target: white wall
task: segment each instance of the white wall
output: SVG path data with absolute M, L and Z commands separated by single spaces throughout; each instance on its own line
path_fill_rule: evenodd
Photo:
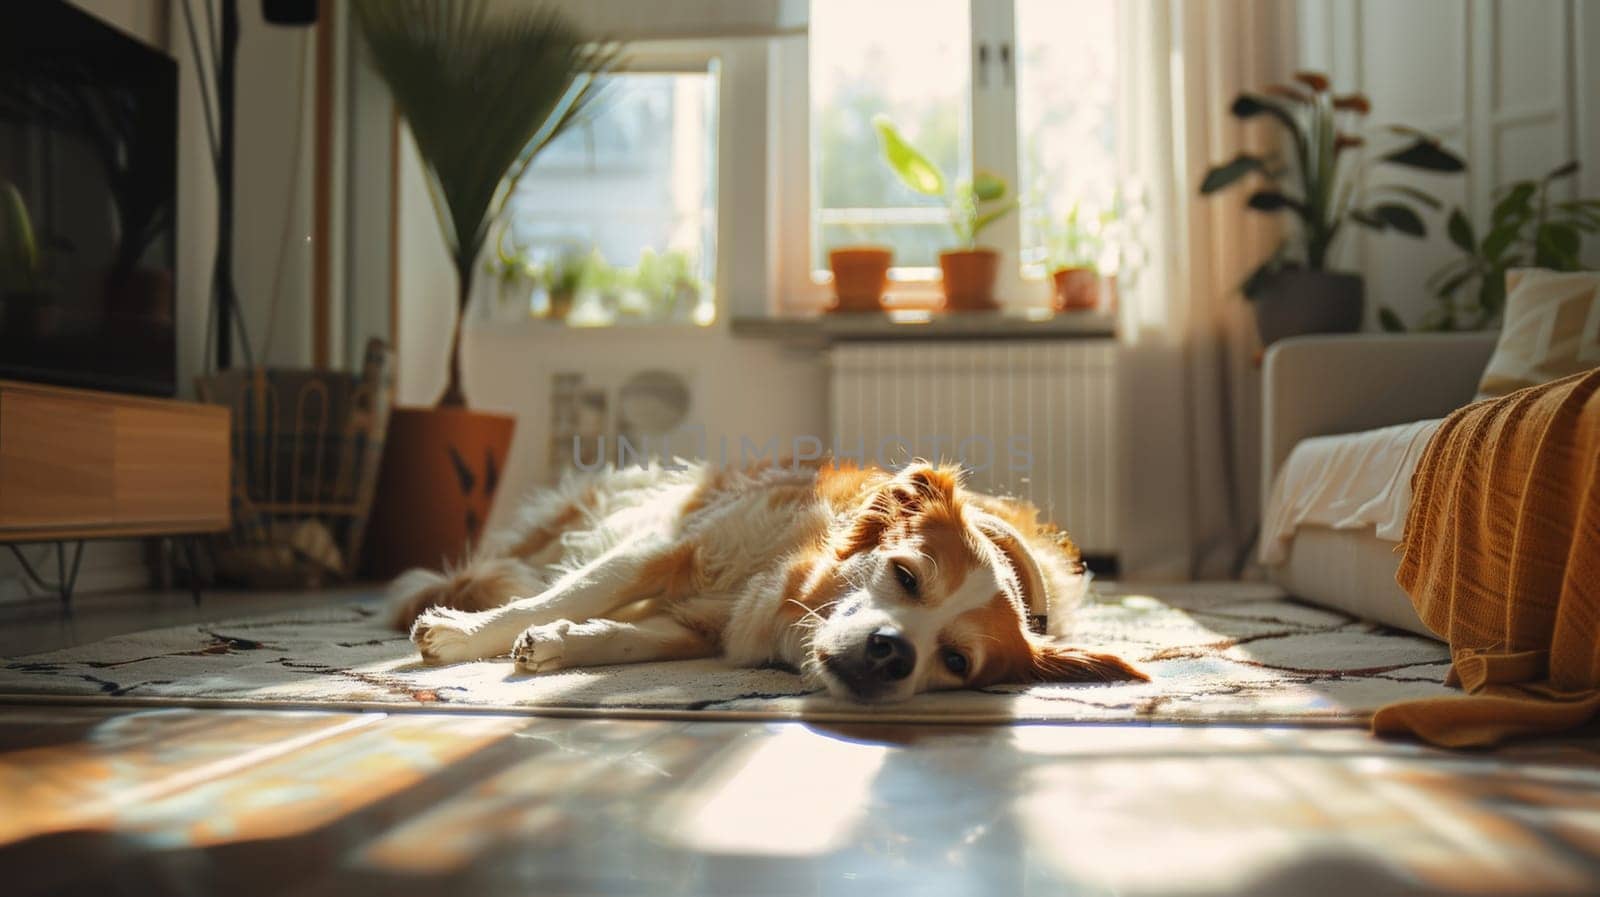
M 1513 180 L 1537 176 L 1573 158 L 1587 162 L 1581 181 L 1564 185 L 1563 192 L 1581 188 L 1585 196 L 1600 196 L 1600 129 L 1595 125 L 1600 104 L 1600 68 L 1590 59 L 1600 38 L 1600 11 L 1593 2 L 1553 0 L 1299 0 L 1301 66 L 1328 72 L 1339 91 L 1361 90 L 1373 101 L 1372 125 L 1405 123 L 1437 134 L 1469 161 L 1465 177 L 1423 176 L 1418 184 L 1440 196 L 1448 205 L 1462 203 L 1480 233 L 1491 209 L 1493 189 Z M 1456 254 L 1444 236 L 1445 214 L 1428 216 L 1430 237 L 1422 243 L 1400 236 L 1354 231 L 1341 240 L 1340 262 L 1367 274 L 1369 321 L 1379 303 L 1390 304 L 1412 323 L 1433 303 L 1424 286 L 1425 277 Z M 1380 166 L 1368 183 L 1380 183 L 1386 175 L 1403 182 L 1418 177 L 1406 170 Z

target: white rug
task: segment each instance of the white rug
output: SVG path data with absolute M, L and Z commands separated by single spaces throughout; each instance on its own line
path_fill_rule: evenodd
M 1374 709 L 1393 701 L 1458 693 L 1441 685 L 1449 662 L 1445 645 L 1279 598 L 1271 589 L 1249 584 L 1217 584 L 1137 591 L 1124 587 L 1082 609 L 1074 642 L 1121 654 L 1153 677 L 1149 683 L 1052 685 L 922 695 L 903 705 L 866 708 L 808 691 L 797 676 L 777 670 L 738 670 L 714 661 L 661 663 L 524 675 L 505 659 L 441 667 L 422 666 L 408 639 L 379 625 L 377 605 L 361 604 L 136 633 L 66 650 L 0 661 L 0 698 L 198 705 L 351 707 L 491 710 L 572 715 L 839 720 L 1174 722 L 1363 722 Z

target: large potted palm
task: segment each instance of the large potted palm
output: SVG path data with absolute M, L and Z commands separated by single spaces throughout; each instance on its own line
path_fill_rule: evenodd
M 585 38 L 562 17 L 550 11 L 490 13 L 484 0 L 356 0 L 353 11 L 370 47 L 374 67 L 389 86 L 399 114 L 408 125 L 424 167 L 434 210 L 457 276 L 456 320 L 452 330 L 446 387 L 433 407 L 393 410 L 367 545 L 374 575 L 387 576 L 413 566 L 435 566 L 457 560 L 486 521 L 513 434 L 513 417 L 469 409 L 462 378 L 461 330 L 480 256 L 515 184 L 541 150 L 573 123 L 596 94 L 596 76 L 609 68 L 616 51 Z
M 1284 337 L 1310 332 L 1348 332 L 1360 329 L 1364 313 L 1364 288 L 1360 274 L 1331 269 L 1333 248 L 1346 223 L 1423 238 L 1427 228 L 1411 202 L 1438 209 L 1439 201 L 1411 184 L 1361 182 L 1349 157 L 1366 142 L 1358 127 L 1371 105 L 1362 94 L 1333 95 L 1327 76 L 1314 72 L 1297 72 L 1292 85 L 1274 85 L 1259 93 L 1241 93 L 1233 102 L 1231 114 L 1243 120 L 1266 116 L 1282 129 L 1292 158 L 1244 153 L 1207 171 L 1199 191 L 1207 196 L 1252 176 L 1259 182 L 1246 201 L 1250 209 L 1269 214 L 1290 213 L 1298 226 L 1295 240 L 1287 240 L 1249 276 L 1243 287 L 1244 295 L 1253 302 L 1258 330 L 1264 346 Z M 1376 161 L 1419 171 L 1449 174 L 1464 170 L 1464 163 L 1430 136 L 1411 128 L 1396 126 L 1390 129 L 1409 138 L 1404 146 L 1378 157 Z

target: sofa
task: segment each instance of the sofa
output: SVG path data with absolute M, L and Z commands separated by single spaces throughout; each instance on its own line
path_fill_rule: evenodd
M 1409 496 L 1410 471 L 1436 421 L 1471 401 L 1497 342 L 1495 333 L 1307 336 L 1281 340 L 1270 347 L 1263 361 L 1262 535 L 1257 552 L 1269 578 L 1297 598 L 1431 637 L 1396 581 L 1398 540 Z M 1337 474 L 1340 480 L 1332 486 L 1317 481 Z M 1319 492 L 1309 501 L 1307 491 Z

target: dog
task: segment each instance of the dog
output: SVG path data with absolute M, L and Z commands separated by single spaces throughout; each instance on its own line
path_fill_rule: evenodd
M 897 471 L 826 461 L 805 466 L 775 463 L 742 470 L 694 464 L 616 470 L 573 476 L 528 503 L 517 524 L 481 545 L 460 568 L 441 573 L 416 569 L 398 578 L 390 591 L 393 619 L 430 663 L 451 663 L 506 655 L 525 672 L 721 656 L 736 666 L 790 668 L 837 698 L 869 703 L 897 702 L 926 691 L 1044 682 L 1143 680 L 1148 677 L 1116 656 L 1064 645 L 1048 634 L 1063 634 L 1088 584 L 1076 545 L 1026 503 L 984 495 L 962 485 L 960 468 L 917 462 Z

